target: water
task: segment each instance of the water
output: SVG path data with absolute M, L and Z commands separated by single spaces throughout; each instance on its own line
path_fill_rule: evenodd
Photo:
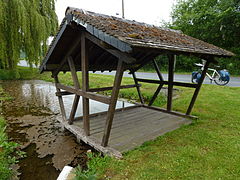
M 86 166 L 86 151 L 91 148 L 84 144 L 77 143 L 75 137 L 68 132 L 62 130 L 61 125 L 58 123 L 57 118 L 61 118 L 57 99 L 55 95 L 55 88 L 53 84 L 40 81 L 4 81 L 2 85 L 4 90 L 14 99 L 3 103 L 3 114 L 8 124 L 7 131 L 10 140 L 17 142 L 21 145 L 21 149 L 27 153 L 27 157 L 20 160 L 19 165 L 20 179 L 27 180 L 43 180 L 41 179 L 55 180 L 59 174 L 61 169 L 66 165 L 76 166 L 79 163 L 82 167 Z M 72 97 L 70 97 L 64 99 L 66 103 L 70 103 Z M 71 109 L 67 106 L 67 110 L 68 115 Z
M 91 148 L 84 143 L 80 144 L 76 142 L 76 138 L 68 131 L 63 131 L 57 119 L 61 118 L 58 100 L 55 94 L 56 90 L 54 84 L 38 80 L 31 80 L 27 81 L 3 81 L 2 85 L 4 89 L 14 100 L 3 102 L 3 113 L 8 125 L 7 132 L 11 140 L 21 144 L 21 149 L 27 153 L 27 158 L 21 159 L 19 165 L 21 169 L 17 170 L 21 173 L 20 179 L 27 180 L 43 180 L 41 179 L 55 180 L 59 174 L 61 169 L 66 165 L 76 166 L 79 163 L 84 169 L 86 166 L 86 151 Z M 108 105 L 90 100 L 90 113 L 95 113 L 108 110 Z M 67 116 L 69 116 L 74 98 L 74 95 L 63 96 Z M 133 104 L 121 101 L 117 101 L 117 108 L 132 106 Z M 82 116 L 82 110 L 81 98 L 76 114 L 76 116 Z

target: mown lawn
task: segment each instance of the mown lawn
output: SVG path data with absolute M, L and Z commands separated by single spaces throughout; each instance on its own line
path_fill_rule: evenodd
M 239 106 L 240 106 L 239 88 L 233 88 L 204 85 L 194 109 L 194 114 L 199 116 L 199 120 L 195 121 L 192 125 L 183 127 L 175 131 L 158 138 L 154 141 L 146 143 L 141 147 L 126 154 L 123 161 L 111 160 L 105 168 L 104 174 L 112 176 L 113 179 L 122 179 L 126 178 L 131 179 L 236 179 L 240 177 L 240 118 Z M 183 110 L 183 106 L 191 95 L 183 92 L 180 98 L 175 101 L 175 110 Z
M 117 160 L 113 158 L 105 157 L 107 158 L 91 157 L 89 163 L 89 170 L 83 173 L 89 175 L 94 174 L 100 179 L 192 179 L 239 179 L 240 175 L 240 113 L 239 109 L 240 105 L 240 88 L 228 87 L 222 87 L 214 85 L 203 85 L 194 108 L 192 114 L 198 116 L 199 120 L 194 120 L 192 124 L 166 134 L 153 141 L 147 142 L 140 147 L 125 154 L 123 160 Z M 180 88 L 179 97 L 173 101 L 173 109 L 178 111 L 185 112 L 194 90 L 186 88 Z M 91 87 L 108 86 L 114 78 L 109 76 L 93 75 L 91 73 L 90 78 L 92 81 Z M 132 100 L 138 98 L 135 89 L 121 90 L 121 96 Z M 156 87 L 149 85 L 143 84 L 143 94 L 145 99 L 149 100 Z M 70 74 L 61 75 L 62 83 L 73 85 L 70 81 Z M 155 104 L 163 106 L 166 101 L 159 98 Z M 122 84 L 132 83 L 132 80 L 125 77 Z M 41 79 L 51 81 L 47 76 L 51 77 L 47 74 L 40 77 Z

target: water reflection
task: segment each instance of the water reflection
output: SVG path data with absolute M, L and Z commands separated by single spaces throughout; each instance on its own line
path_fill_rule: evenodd
M 79 163 L 84 167 L 86 164 L 86 152 L 90 147 L 84 144 L 78 144 L 72 134 L 68 132 L 63 132 L 57 119 L 61 118 L 58 100 L 55 94 L 56 90 L 54 84 L 52 83 L 36 80 L 32 80 L 28 81 L 4 81 L 2 85 L 5 90 L 14 99 L 3 103 L 3 113 L 8 123 L 8 128 L 7 130 L 11 139 L 12 140 L 21 144 L 22 149 L 27 152 L 28 157 L 20 161 L 20 165 L 21 179 L 40 179 L 56 179 L 59 172 L 64 166 L 68 164 L 73 166 Z M 90 113 L 95 113 L 108 110 L 108 105 L 90 100 Z M 67 116 L 69 116 L 71 111 L 74 95 L 63 96 Z M 82 104 L 81 98 L 79 104 L 76 114 L 76 116 L 82 116 Z M 123 108 L 123 102 L 118 100 L 117 108 Z M 124 107 L 132 106 L 132 104 L 125 102 Z

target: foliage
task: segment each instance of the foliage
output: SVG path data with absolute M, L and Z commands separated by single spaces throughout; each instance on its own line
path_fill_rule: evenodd
M 193 57 L 190 58 L 183 55 L 178 55 L 180 56 L 177 56 L 175 68 L 175 72 L 184 73 L 188 72 L 192 72 L 196 67 L 194 65 L 195 62 L 199 62 L 200 61 L 199 58 Z M 155 59 L 162 73 L 163 72 L 167 72 L 168 70 L 168 59 L 166 55 L 159 55 L 161 56 L 157 56 Z M 146 64 L 142 69 L 139 69 L 145 72 L 146 72 L 150 71 L 155 73 L 156 71 L 152 68 L 154 67 L 152 63 L 148 63 L 150 64 Z
M 18 162 L 17 159 L 23 157 L 24 157 L 25 153 L 21 152 L 23 151 L 18 150 L 19 145 L 17 143 L 9 141 L 5 132 L 6 128 L 6 123 L 2 116 L 0 116 L 0 179 L 3 180 L 7 180 L 11 178 L 13 171 L 12 173 L 11 165 L 12 165 Z M 0 86 L 0 102 L 4 100 L 7 100 L 12 99 L 5 94 Z M 0 114 L 1 112 L 1 104 L 0 106 Z
M 19 80 L 24 80 L 22 79 L 26 80 L 35 79 L 39 78 L 40 74 L 39 76 L 39 70 L 35 68 L 23 67 L 19 67 L 21 66 L 17 67 L 18 68 L 14 70 L 10 70 L 0 69 L 0 80 L 14 80 L 18 79 Z M 44 75 L 46 74 L 42 75 L 42 76 L 46 76 Z
M 239 31 L 240 25 L 240 0 L 178 0 L 177 3 L 173 9 L 172 15 L 173 21 L 170 27 L 181 30 L 186 34 L 226 49 L 236 53 L 236 57 L 229 59 L 219 59 L 220 65 L 224 68 L 228 68 L 231 72 L 235 74 L 240 73 L 240 35 Z
M 97 172 L 99 173 L 103 173 L 107 163 L 110 161 L 110 157 L 107 156 L 103 157 L 99 156 L 101 155 L 97 155 L 92 153 L 88 153 L 88 159 L 87 168 L 88 169 L 84 170 L 79 166 L 75 169 L 75 180 L 96 180 L 97 178 Z M 98 167 L 98 169 L 95 168 Z
M 8 80 L 19 79 L 20 77 L 20 75 L 18 71 L 16 70 L 8 70 L 0 69 L 0 80 Z
M 57 17 L 55 11 L 55 0 L 31 0 L 33 1 L 25 0 L 1 0 L 0 3 L 0 62 L 0 69 L 15 69 L 20 58 L 20 53 L 25 52 L 27 62 L 31 65 L 38 64 L 42 56 L 46 52 L 47 48 L 47 41 L 48 37 L 56 32 L 57 24 Z

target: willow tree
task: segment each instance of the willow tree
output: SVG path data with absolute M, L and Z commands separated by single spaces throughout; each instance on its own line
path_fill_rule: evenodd
M 0 69 L 15 69 L 20 58 L 20 53 L 24 52 L 26 56 L 26 61 L 31 65 L 39 63 L 45 53 L 47 49 L 47 41 L 48 37 L 54 34 L 58 26 L 56 13 L 55 12 L 55 0 L 0 0 Z

